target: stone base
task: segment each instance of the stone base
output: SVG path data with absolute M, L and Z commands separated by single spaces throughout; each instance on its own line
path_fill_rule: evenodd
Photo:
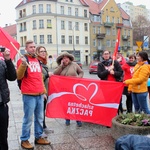
M 116 121 L 118 117 L 118 116 L 114 117 L 112 120 L 112 124 L 111 133 L 112 137 L 116 140 L 120 137 L 124 135 L 131 134 L 146 135 L 150 134 L 150 126 L 137 126 L 125 125 L 120 123 Z

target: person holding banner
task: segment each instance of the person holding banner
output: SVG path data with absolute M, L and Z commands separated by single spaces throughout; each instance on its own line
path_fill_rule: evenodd
M 148 92 L 147 83 L 150 73 L 150 65 L 147 63 L 149 62 L 148 55 L 145 51 L 142 51 L 137 54 L 137 63 L 135 67 L 134 68 L 134 72 L 132 78 L 124 81 L 125 84 L 128 85 L 128 91 L 131 92 L 132 96 L 132 98 L 136 114 L 137 113 L 141 113 L 141 111 L 142 111 L 147 114 L 150 114 L 150 110 L 149 110 L 147 102 L 147 98 Z
M 58 65 L 58 67 L 54 70 L 54 74 L 56 75 L 67 76 L 72 76 L 82 78 L 84 74 L 82 69 L 80 67 L 76 62 L 72 62 L 74 61 L 74 57 L 73 55 L 68 53 L 69 52 L 63 52 L 57 57 L 56 61 Z M 70 120 L 68 119 L 66 119 L 66 126 L 69 126 L 70 124 Z M 81 128 L 82 124 L 81 121 L 76 121 L 79 128 L 80 126 Z
M 46 139 L 42 137 L 43 133 L 43 115 L 44 105 L 43 101 L 44 95 L 46 91 L 43 80 L 42 69 L 38 60 L 36 57 L 36 50 L 35 43 L 30 40 L 26 42 L 26 44 L 25 48 L 27 52 L 27 54 L 25 54 L 28 59 L 28 64 L 26 58 L 24 57 L 18 60 L 17 65 L 17 78 L 18 80 L 22 79 L 21 88 L 22 97 L 23 101 L 23 106 L 24 114 L 22 126 L 22 134 L 20 138 L 21 140 L 21 147 L 27 149 L 34 149 L 34 147 L 29 142 L 31 126 L 32 124 L 33 116 L 34 114 L 34 128 L 35 144 L 44 145 L 50 145 L 50 142 Z
M 98 64 L 98 69 L 97 73 L 98 77 L 102 80 L 115 81 L 122 82 L 123 71 L 118 61 L 114 60 L 114 65 L 112 65 L 113 61 L 110 55 L 110 52 L 108 50 L 104 50 L 106 51 L 103 51 L 103 56 L 102 54 L 103 61 Z M 123 113 L 123 110 L 122 111 Z
M 11 81 L 15 81 L 17 77 L 15 68 L 10 58 L 10 50 L 6 49 L 5 50 L 3 53 L 2 52 L 4 60 L 0 60 L 0 92 L 0 150 L 8 150 L 8 140 L 7 142 L 8 133 L 9 115 L 9 109 L 7 104 L 10 100 L 10 94 L 7 82 L 7 80 Z
M 123 66 L 122 64 L 122 68 L 124 72 L 124 79 L 123 79 L 124 81 L 128 79 L 131 79 L 133 74 L 134 68 L 134 67 L 136 64 L 136 56 L 134 54 L 130 54 L 132 55 L 129 55 L 129 59 Z M 127 113 L 131 113 L 132 111 L 132 97 L 130 92 L 128 92 L 128 87 L 126 84 L 124 88 L 123 94 L 126 95 L 126 103 Z
M 42 67 L 43 78 L 44 82 L 47 92 L 48 94 L 48 87 L 49 77 L 54 73 L 50 72 L 49 72 L 47 64 L 47 58 L 48 54 L 45 47 L 43 46 L 38 46 L 36 49 L 36 53 L 38 61 L 39 59 L 40 64 Z M 47 101 L 47 93 L 44 98 L 44 113 L 43 128 L 45 133 L 46 133 L 55 132 L 53 131 L 48 128 L 47 127 L 45 121 L 45 112 Z M 42 134 L 46 137 L 48 136 L 46 134 Z

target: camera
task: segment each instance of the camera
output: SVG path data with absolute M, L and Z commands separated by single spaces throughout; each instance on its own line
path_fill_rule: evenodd
M 4 52 L 5 51 L 5 47 L 0 47 L 0 52 Z

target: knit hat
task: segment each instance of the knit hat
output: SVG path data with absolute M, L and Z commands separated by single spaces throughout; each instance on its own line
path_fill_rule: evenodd
M 67 57 L 72 61 L 74 60 L 74 56 L 73 55 L 68 53 L 69 52 L 64 52 L 60 53 L 61 54 L 57 57 L 56 61 L 59 66 L 61 63 L 61 61 L 65 55 Z

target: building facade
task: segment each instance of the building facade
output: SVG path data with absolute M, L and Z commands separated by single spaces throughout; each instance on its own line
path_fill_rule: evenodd
M 150 17 L 150 13 L 149 10 L 145 7 L 147 6 L 143 5 L 134 6 L 132 2 L 127 2 L 120 4 L 120 5 L 125 12 L 130 16 L 132 21 L 136 20 L 138 16 L 143 16 L 147 18 L 149 18 L 150 21 L 149 15 Z
M 25 48 L 25 44 L 27 40 L 33 40 L 37 46 L 40 45 L 45 46 L 47 50 L 49 55 L 52 55 L 54 62 L 57 57 L 61 52 L 66 51 L 73 54 L 76 60 L 80 61 L 84 64 L 89 64 L 90 60 L 90 42 L 89 19 L 89 9 L 88 5 L 81 0 L 24 0 L 16 7 L 17 17 L 17 39 L 21 46 L 20 50 L 24 53 Z
M 133 35 L 132 26 L 131 22 L 130 17 L 126 12 L 121 9 L 119 5 L 118 6 L 114 0 L 96 0 L 92 1 L 90 0 L 86 0 L 86 1 L 90 8 L 90 22 L 91 20 L 90 27 L 90 37 L 91 41 L 90 45 L 91 49 L 91 55 L 93 60 L 101 59 L 102 54 L 104 50 L 108 50 L 113 54 L 115 47 L 118 30 L 119 29 L 121 29 L 121 34 L 119 50 L 126 56 L 132 53 L 133 41 Z

